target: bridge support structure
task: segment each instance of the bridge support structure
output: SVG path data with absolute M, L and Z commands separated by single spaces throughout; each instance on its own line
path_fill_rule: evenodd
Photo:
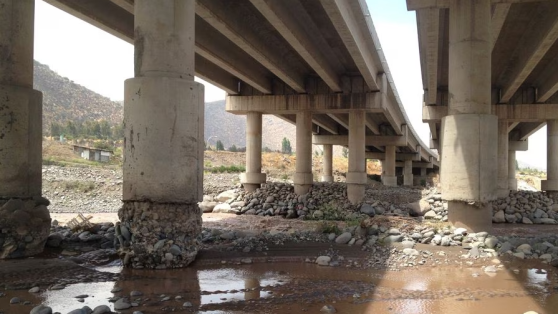
M 333 145 L 325 144 L 327 145 L 323 145 L 323 174 L 320 178 L 322 182 L 330 182 L 330 183 L 334 181 L 332 168 L 333 164 Z
M 261 186 L 261 184 L 266 182 L 266 174 L 262 172 L 262 114 L 258 112 L 247 112 L 246 139 L 246 173 L 241 174 L 240 179 L 244 187 L 247 192 L 252 192 Z
M 516 151 L 514 150 L 509 150 L 508 153 L 508 189 L 511 191 L 517 191 L 516 167 Z
M 413 174 L 412 169 L 413 161 L 411 160 L 406 160 L 404 163 L 404 172 L 403 170 L 404 176 L 403 185 L 408 186 L 413 186 L 414 177 Z
M 397 186 L 397 179 L 395 171 L 396 165 L 396 152 L 395 154 L 396 146 L 385 146 L 385 158 L 382 162 L 382 183 L 387 186 Z
M 498 184 L 498 188 L 497 195 L 500 199 L 508 196 L 510 191 L 509 186 L 509 178 L 508 174 L 509 170 L 508 160 L 509 156 L 509 149 L 508 120 L 498 120 Z
M 0 85 L 0 259 L 26 257 L 42 252 L 50 231 L 51 218 L 47 208 L 49 201 L 42 197 L 42 93 L 33 89 L 34 12 L 35 0 L 8 0 L 3 2 L 0 14 Z
M 365 194 L 365 188 L 367 183 L 367 179 L 365 165 L 365 116 L 366 112 L 363 110 L 352 110 L 349 114 L 349 160 L 348 171 L 346 180 L 347 186 L 347 197 L 351 203 L 356 204 L 362 202 Z
M 541 181 L 541 189 L 547 192 L 547 195 L 556 201 L 558 200 L 558 120 L 548 120 L 547 123 L 547 180 Z
M 449 16 L 450 28 L 449 33 L 449 92 L 452 96 L 449 103 L 448 114 L 442 120 L 442 134 L 441 138 L 442 162 L 441 174 L 443 195 L 448 202 L 448 219 L 454 226 L 467 228 L 470 232 L 491 231 L 491 206 L 487 203 L 495 198 L 498 174 L 496 161 L 497 157 L 498 127 L 497 117 L 491 113 L 491 52 L 492 48 L 491 27 L 491 0 L 475 0 L 473 1 L 450 1 Z
M 301 111 L 296 114 L 296 172 L 293 179 L 294 185 L 294 190 L 296 194 L 301 195 L 308 193 L 313 184 L 312 163 L 312 113 L 309 111 Z
M 201 231 L 201 211 L 197 204 L 202 198 L 203 188 L 204 118 L 204 86 L 194 81 L 195 1 L 163 0 L 155 2 L 148 0 L 136 0 L 134 5 L 135 25 L 135 77 L 125 81 L 124 120 L 125 126 L 123 177 L 123 205 L 118 214 L 121 222 L 117 224 L 116 233 L 122 245 L 120 252 L 126 267 L 163 269 L 185 267 L 195 259 L 199 248 L 198 237 Z

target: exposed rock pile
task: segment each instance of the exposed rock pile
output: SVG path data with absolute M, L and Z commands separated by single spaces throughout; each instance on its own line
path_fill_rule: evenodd
M 508 197 L 492 202 L 493 218 L 493 223 L 512 223 L 535 224 L 556 224 L 558 219 L 558 204 L 556 204 L 542 192 L 520 191 L 513 191 Z

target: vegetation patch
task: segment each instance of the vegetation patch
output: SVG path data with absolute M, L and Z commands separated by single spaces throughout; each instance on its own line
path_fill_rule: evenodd
M 230 166 L 224 166 L 214 167 L 207 170 L 208 171 L 212 173 L 241 173 L 246 171 L 245 167 L 240 165 L 234 165 Z
M 87 193 L 95 189 L 95 183 L 91 181 L 65 181 L 62 183 L 62 187 L 66 190 L 73 190 L 78 191 L 82 193 Z

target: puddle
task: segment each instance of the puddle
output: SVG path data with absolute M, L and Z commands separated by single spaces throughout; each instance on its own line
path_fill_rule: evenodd
M 231 266 L 218 265 L 167 271 L 121 270 L 117 265 L 98 270 L 117 272 L 122 271 L 123 279 L 117 282 L 73 284 L 60 291 L 48 291 L 35 295 L 22 291 L 6 291 L 7 296 L 0 298 L 0 312 L 13 314 L 28 313 L 33 306 L 8 305 L 10 297 L 17 296 L 34 304 L 43 303 L 62 313 L 87 305 L 92 308 L 104 304 L 114 308 L 107 298 L 117 295 L 126 296 L 133 290 L 143 291 L 139 307 L 121 313 L 131 313 L 135 310 L 141 310 L 144 314 L 154 313 L 318 313 L 323 305 L 330 304 L 336 308 L 338 313 L 395 313 L 408 314 L 439 313 L 520 313 L 531 311 L 550 314 L 558 312 L 558 297 L 549 282 L 554 282 L 554 272 L 525 268 L 516 273 L 503 269 L 494 274 L 486 274 L 481 268 L 428 268 L 395 272 L 369 271 L 341 268 L 321 267 L 306 263 L 264 263 L 258 264 Z M 81 294 L 89 294 L 84 303 L 78 302 L 74 297 Z M 193 303 L 193 308 L 186 309 L 181 306 L 186 301 Z M 114 294 L 110 292 L 114 288 L 121 288 L 122 292 Z M 169 301 L 161 301 L 163 295 L 171 297 Z

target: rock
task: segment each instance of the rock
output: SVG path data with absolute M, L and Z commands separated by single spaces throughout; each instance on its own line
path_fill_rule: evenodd
M 56 248 L 60 246 L 61 242 L 63 241 L 63 237 L 61 234 L 57 233 L 53 233 L 49 235 L 49 236 L 46 243 L 47 246 Z
M 402 233 L 399 231 L 400 230 L 396 228 L 392 228 L 388 230 L 388 235 L 399 235 Z
M 513 253 L 514 256 L 520 259 L 524 259 L 525 257 L 525 253 L 521 252 L 516 252 L 518 253 Z
M 352 234 L 349 232 L 344 232 L 335 239 L 335 242 L 339 244 L 344 244 L 348 243 L 351 239 L 352 238 Z
M 34 307 L 30 312 L 30 314 L 52 314 L 52 308 L 42 305 L 41 305 Z
M 523 245 L 519 245 L 516 249 L 517 252 L 521 252 L 525 254 L 530 255 L 531 253 L 532 248 L 531 247 L 529 244 L 521 244 Z
M 215 199 L 220 202 L 226 202 L 237 197 L 238 196 L 235 192 L 235 190 L 227 190 L 229 191 L 225 191 L 219 194 Z
M 186 308 L 193 307 L 193 304 L 190 302 L 184 302 L 182 306 Z
M 275 200 L 274 196 L 268 196 L 266 199 L 265 203 L 273 203 Z
M 415 249 L 410 248 L 406 248 L 402 250 L 405 255 L 412 256 L 418 256 L 419 254 L 419 252 Z
M 414 241 L 410 241 L 406 240 L 407 241 L 402 241 L 402 246 L 404 249 L 408 248 L 412 249 L 414 247 L 415 243 Z
M 312 217 L 319 220 L 323 219 L 324 215 L 324 214 L 321 210 L 317 210 L 313 212 Z
M 525 217 L 522 218 L 522 223 L 525 224 L 533 224 L 533 223 L 529 218 Z
M 546 213 L 542 210 L 539 208 L 537 208 L 533 214 L 534 217 L 537 218 L 542 218 Z
M 492 265 L 485 267 L 484 270 L 486 273 L 493 273 L 497 272 L 497 267 L 493 265 Z
M 506 222 L 505 213 L 503 210 L 499 210 L 499 211 L 495 213 L 492 219 L 493 222 L 496 223 L 502 223 Z
M 331 260 L 331 257 L 327 256 L 320 256 L 316 259 L 315 263 L 321 266 L 328 266 Z
M 114 309 L 117 310 L 122 310 L 129 309 L 131 306 L 131 304 L 127 302 L 128 301 L 123 298 L 119 299 L 114 303 Z
M 135 290 L 134 290 L 130 292 L 130 296 L 132 297 L 143 296 L 143 293 L 139 291 Z
M 180 247 L 176 245 L 172 245 L 169 250 L 169 251 L 172 255 L 177 256 L 181 255 L 182 252 L 181 251 Z
M 93 314 L 102 314 L 111 313 L 111 310 L 109 306 L 105 305 L 101 305 L 96 307 L 95 307 L 92 313 Z
M 335 313 L 337 312 L 335 308 L 331 305 L 325 305 L 321 308 L 320 312 L 327 313 Z
M 541 218 L 540 221 L 542 224 L 557 224 L 557 221 L 555 219 L 547 218 Z
M 420 200 L 416 202 L 407 204 L 407 207 L 413 215 L 414 216 L 425 216 L 426 213 L 432 209 L 432 207 L 427 200 L 423 199 Z
M 484 242 L 485 246 L 490 249 L 494 249 L 498 243 L 498 238 L 494 237 L 487 237 Z
M 29 293 L 36 293 L 40 292 L 40 288 L 36 286 L 37 287 L 34 287 L 28 290 Z
M 431 210 L 429 211 L 424 214 L 424 218 L 427 219 L 434 219 L 437 215 L 437 213 L 433 210 Z
M 200 202 L 198 206 L 202 211 L 204 213 L 208 213 L 212 212 L 215 207 L 218 203 L 217 202 L 209 201 L 203 201 L 205 202 Z
M 388 244 L 400 242 L 403 240 L 403 236 L 401 235 L 391 235 L 384 238 L 383 241 L 384 244 Z
M 552 255 L 550 254 L 542 254 L 539 258 L 539 259 L 544 260 L 549 263 L 552 261 Z
M 360 212 L 367 215 L 371 217 L 374 217 L 376 213 L 375 209 L 369 204 L 363 203 L 360 208 Z
M 450 246 L 451 240 L 452 239 L 448 236 L 443 236 L 440 242 L 441 247 L 442 246 Z
M 453 233 L 455 234 L 453 235 L 466 235 L 467 233 L 467 229 L 463 228 L 456 228 Z
M 215 213 L 229 213 L 231 209 L 231 206 L 227 203 L 222 203 L 215 206 L 212 212 Z
M 12 304 L 17 304 L 21 303 L 21 299 L 17 297 L 14 297 L 10 299 L 9 303 Z

